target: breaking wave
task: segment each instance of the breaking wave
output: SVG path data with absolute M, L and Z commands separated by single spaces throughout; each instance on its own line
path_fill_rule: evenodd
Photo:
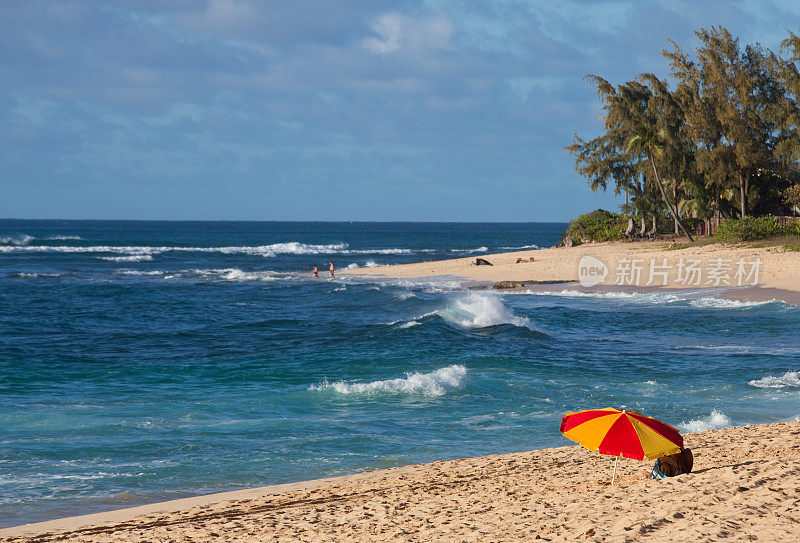
M 161 277 L 165 279 L 172 279 L 177 278 L 231 281 L 237 282 L 260 281 L 270 281 L 278 279 L 287 274 L 279 274 L 270 270 L 256 271 L 246 271 L 236 268 L 225 268 L 221 269 L 198 269 L 171 271 L 156 270 L 148 271 L 143 271 L 122 269 L 115 272 L 121 275 Z
M 531 250 L 540 249 L 540 246 L 533 244 L 532 245 L 518 246 L 505 246 L 501 247 L 502 249 L 511 250 Z
M 747 384 L 759 388 L 784 388 L 789 387 L 800 388 L 800 372 L 792 371 L 791 372 L 787 372 L 780 376 L 766 376 L 760 379 L 752 380 Z
M 450 249 L 450 252 L 459 253 L 468 253 L 472 254 L 473 253 L 486 252 L 489 250 L 487 246 L 483 246 L 473 249 Z
M 524 294 L 573 298 L 591 298 L 615 300 L 644 303 L 673 303 L 683 300 L 677 295 L 652 292 L 630 293 L 632 292 L 588 292 L 566 289 L 561 291 L 525 291 Z
M 320 245 L 306 244 L 298 242 L 289 242 L 258 246 L 183 247 L 179 246 L 103 246 L 43 245 L 29 246 L 29 241 L 35 238 L 29 236 L 13 238 L 0 238 L 0 242 L 7 245 L 0 245 L 0 252 L 45 252 L 78 253 L 120 253 L 128 255 L 138 255 L 142 254 L 153 255 L 170 252 L 191 252 L 252 255 L 268 258 L 283 254 L 292 255 L 334 254 L 350 255 L 361 254 L 365 255 L 376 254 L 390 255 L 403 254 L 412 254 L 414 250 L 397 248 L 381 249 L 350 249 L 347 243 Z
M 308 390 L 321 391 L 331 391 L 345 395 L 366 395 L 389 394 L 394 395 L 403 394 L 407 395 L 440 396 L 462 387 L 467 371 L 463 365 L 451 365 L 428 373 L 408 372 L 405 378 L 400 378 L 374 381 L 365 383 L 350 383 L 343 381 L 331 382 L 325 381 L 319 385 L 312 385 Z
M 115 257 L 97 257 L 102 260 L 113 262 L 135 262 L 152 261 L 153 259 L 152 255 L 146 254 L 140 255 L 131 255 Z
M 709 297 L 703 297 L 698 299 L 690 301 L 690 305 L 696 308 L 707 309 L 731 309 L 744 308 L 764 305 L 777 302 L 777 300 L 760 301 L 754 302 L 733 300 L 721 298 Z
M 123 270 L 125 269 L 115 272 L 121 275 L 142 276 L 161 276 L 166 274 L 166 272 L 158 270 L 147 271 L 131 270 Z
M 415 320 L 413 320 L 402 324 L 397 328 L 403 329 L 407 329 L 415 326 L 419 326 L 421 323 Z
M 691 298 L 692 293 L 680 295 L 658 292 L 633 292 L 613 291 L 609 292 L 593 291 L 581 291 L 570 289 L 565 289 L 560 291 L 538 291 L 528 290 L 520 293 L 534 295 L 573 298 L 590 298 L 625 301 L 636 303 L 657 304 L 670 304 L 678 302 L 687 302 L 692 307 L 699 309 L 735 309 L 753 307 L 780 302 L 774 299 L 766 301 L 741 301 L 715 297 L 709 297 Z
M 510 324 L 521 327 L 530 327 L 530 322 L 527 318 L 517 316 L 503 304 L 502 298 L 497 295 L 482 293 L 470 293 L 463 296 L 454 298 L 449 306 L 435 312 L 444 320 L 461 328 L 469 329 L 482 328 L 503 324 Z
M 20 235 L 12 236 L 0 237 L 0 244 L 10 245 L 16 247 L 23 247 L 28 245 L 36 237 L 25 234 Z
M 678 425 L 678 429 L 682 432 L 699 432 L 720 429 L 730 427 L 732 424 L 730 419 L 723 413 L 714 409 L 709 416 L 699 419 L 691 420 L 688 422 L 682 422 Z

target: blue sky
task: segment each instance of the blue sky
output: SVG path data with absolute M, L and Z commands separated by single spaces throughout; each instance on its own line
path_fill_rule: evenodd
M 614 196 L 591 193 L 563 149 L 576 133 L 588 137 L 599 134 L 601 110 L 594 89 L 583 77 L 592 72 L 619 83 L 645 71 L 667 73 L 660 52 L 671 38 L 687 49 L 695 47 L 694 29 L 722 24 L 744 41 L 776 48 L 789 29 L 800 32 L 800 8 L 793 2 L 685 1 L 672 2 L 571 0 L 555 2 L 512 0 L 455 1 L 303 0 L 146 0 L 132 1 L 6 0 L 0 8 L 0 217 L 141 219 L 559 221 L 598 207 L 616 208 Z

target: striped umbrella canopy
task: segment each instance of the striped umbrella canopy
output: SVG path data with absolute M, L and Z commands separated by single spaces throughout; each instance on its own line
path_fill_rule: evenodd
M 578 443 L 591 451 L 596 451 L 601 454 L 640 460 L 646 458 L 650 460 L 680 452 L 683 448 L 683 438 L 675 428 L 658 420 L 633 411 L 610 408 L 590 410 L 566 414 L 562 419 L 560 429 L 564 436 Z

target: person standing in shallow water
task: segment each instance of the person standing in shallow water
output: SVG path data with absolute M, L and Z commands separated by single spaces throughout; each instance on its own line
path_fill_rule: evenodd
M 334 265 L 331 260 L 331 262 L 329 262 L 330 277 L 333 278 L 335 277 L 334 272 Z
M 313 268 L 313 276 L 314 278 L 318 278 L 318 269 L 316 265 Z

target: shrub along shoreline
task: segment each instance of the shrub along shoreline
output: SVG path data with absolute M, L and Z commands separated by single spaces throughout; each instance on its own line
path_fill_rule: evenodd
M 783 226 L 775 216 L 754 217 L 722 220 L 714 235 L 708 239 L 726 243 L 747 242 L 757 240 L 773 240 L 773 245 L 793 245 L 800 244 L 800 220 L 790 222 Z M 579 216 L 571 221 L 565 235 L 570 241 L 571 245 L 612 241 L 642 239 L 638 232 L 628 232 L 635 216 L 599 209 Z M 674 238 L 674 234 L 665 231 L 655 232 L 650 231 L 649 238 L 666 235 Z M 798 250 L 789 247 L 788 250 Z

